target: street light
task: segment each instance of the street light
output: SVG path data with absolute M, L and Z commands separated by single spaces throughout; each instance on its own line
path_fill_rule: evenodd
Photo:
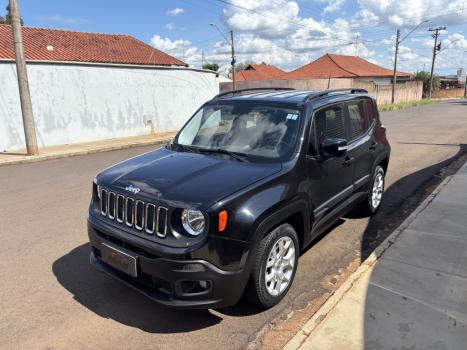
M 397 79 L 397 61 L 398 57 L 399 45 L 411 34 L 416 30 L 423 24 L 428 22 L 431 20 L 424 20 L 416 26 L 407 34 L 400 41 L 400 31 L 401 30 L 397 29 L 396 40 L 395 53 L 394 64 L 393 77 L 392 96 L 391 100 L 393 104 L 395 101 L 395 90 Z
M 215 27 L 224 38 L 227 43 L 231 46 L 231 55 L 232 75 L 233 91 L 237 90 L 236 89 L 235 69 L 235 61 L 234 41 L 233 32 L 234 31 L 230 30 L 230 34 L 231 38 L 229 43 L 229 40 L 216 24 L 210 22 L 210 26 Z

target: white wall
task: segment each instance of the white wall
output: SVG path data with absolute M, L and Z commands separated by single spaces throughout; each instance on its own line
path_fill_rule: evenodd
M 152 130 L 146 120 L 152 120 L 156 132 L 178 130 L 201 104 L 210 99 L 219 91 L 218 82 L 215 74 L 185 69 L 132 68 L 122 67 L 73 65 L 67 64 L 35 64 L 28 64 L 28 73 L 39 147 L 146 134 Z M 16 71 L 14 63 L 0 62 L 0 151 L 16 149 L 25 147 Z

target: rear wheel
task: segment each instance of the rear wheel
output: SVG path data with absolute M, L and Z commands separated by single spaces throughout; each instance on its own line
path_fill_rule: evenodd
M 381 166 L 377 166 L 374 171 L 371 184 L 368 193 L 367 198 L 362 202 L 358 208 L 358 211 L 365 215 L 371 216 L 377 212 L 381 204 L 383 198 L 385 181 L 385 175 L 384 170 Z
M 292 284 L 295 274 L 298 262 L 299 246 L 297 234 L 292 226 L 288 224 L 283 224 L 272 231 L 263 238 L 257 251 L 252 273 L 247 289 L 246 296 L 249 301 L 262 307 L 268 308 L 278 304 L 286 294 Z

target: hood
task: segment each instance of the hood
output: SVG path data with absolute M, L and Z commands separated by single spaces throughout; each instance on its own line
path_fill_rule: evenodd
M 166 202 L 168 204 L 176 207 L 193 206 L 206 208 L 225 197 L 245 187 L 274 174 L 280 171 L 282 167 L 280 163 L 274 163 L 270 164 L 241 162 L 220 156 L 183 152 L 177 152 L 162 148 L 117 164 L 103 171 L 98 177 L 99 184 L 122 194 L 135 195 L 125 189 L 131 185 L 141 191 L 134 197 L 139 197 Z

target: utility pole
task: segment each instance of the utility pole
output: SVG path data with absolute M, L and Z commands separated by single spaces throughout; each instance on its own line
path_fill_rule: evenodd
M 395 53 L 394 62 L 393 79 L 392 88 L 392 92 L 391 103 L 394 103 L 395 101 L 395 93 L 397 74 L 397 63 L 398 55 L 400 40 L 400 31 L 401 30 L 397 29 L 396 38 Z
M 438 42 L 439 32 L 442 30 L 446 30 L 446 26 L 441 26 L 443 27 L 431 28 L 430 27 L 429 31 L 434 31 L 433 38 L 435 39 L 434 44 L 433 50 L 432 61 L 431 71 L 430 78 L 429 94 L 429 98 L 430 100 L 432 96 L 433 84 L 433 80 L 434 68 L 437 51 L 439 51 L 440 47 L 438 46 Z
M 233 91 L 237 90 L 236 89 L 235 67 L 236 59 L 235 59 L 234 38 L 233 32 L 234 31 L 230 30 L 230 43 L 229 40 L 216 24 L 210 22 L 210 26 L 212 26 L 216 28 L 219 33 L 223 36 L 227 44 L 231 45 L 231 57 L 232 75 Z
M 415 31 L 422 25 L 425 23 L 429 22 L 431 20 L 425 20 L 421 22 L 416 26 L 409 31 L 402 39 L 400 38 L 401 34 L 399 29 L 397 29 L 396 36 L 395 52 L 394 63 L 393 79 L 392 90 L 392 95 L 391 100 L 393 104 L 395 101 L 395 92 L 397 81 L 397 66 L 399 47 L 401 43 L 405 40 Z
M 232 72 L 233 81 L 232 79 L 233 87 L 233 91 L 237 90 L 236 89 L 235 65 L 236 61 L 235 59 L 234 40 L 233 32 L 232 30 L 230 31 L 231 37 L 231 58 Z
M 17 0 L 9 0 L 9 4 L 11 20 L 11 24 L 13 35 L 15 54 L 16 67 L 22 115 L 25 137 L 27 153 L 29 155 L 38 155 L 38 150 L 34 119 L 28 81 L 27 71 L 24 53 L 22 34 L 21 23 L 19 12 L 18 4 Z
M 201 64 L 202 62 L 201 68 L 204 69 L 205 59 L 205 57 L 204 50 L 202 51 Z

